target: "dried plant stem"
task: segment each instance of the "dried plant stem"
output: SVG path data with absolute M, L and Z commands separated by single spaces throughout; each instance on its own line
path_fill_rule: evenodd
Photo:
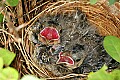
M 28 65 L 28 68 L 32 74 L 35 74 L 33 73 L 33 69 L 35 72 L 39 73 L 39 76 L 46 77 L 44 75 L 46 75 L 47 77 L 49 77 L 47 74 L 45 74 L 45 72 L 37 67 L 36 64 L 33 63 L 32 59 L 31 59 L 30 55 L 26 53 L 26 50 L 24 48 L 23 44 L 20 43 L 18 44 L 20 48 L 20 50 L 25 60 L 26 64 Z M 40 71 L 40 73 L 36 69 L 38 69 Z M 31 65 L 32 69 L 30 68 Z M 40 74 L 41 72 L 42 74 Z M 44 75 L 41 75 L 44 74 Z M 33 67 L 33 66 L 35 66 Z M 36 67 L 34 68 L 34 67 Z M 35 69 L 35 68 L 37 68 Z M 29 58 L 28 57 L 29 57 Z
M 21 38 L 17 38 L 13 35 L 2 29 L 0 29 L 0 31 L 1 31 L 12 37 L 15 41 L 16 42 L 21 43 Z
M 66 76 L 59 77 L 47 78 L 47 80 L 51 80 L 56 79 L 54 80 L 62 79 L 73 78 L 78 76 L 81 77 L 87 77 L 87 75 L 81 74 L 77 74 L 71 73 L 73 74 L 64 75 Z

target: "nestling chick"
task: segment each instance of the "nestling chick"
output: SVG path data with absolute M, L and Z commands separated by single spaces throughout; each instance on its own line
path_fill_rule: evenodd
M 78 10 L 76 10 L 72 13 L 68 13 L 52 15 L 46 15 L 39 18 L 37 22 L 32 26 L 31 31 L 32 33 L 30 39 L 35 45 L 39 45 L 40 46 L 35 46 L 34 55 L 38 64 L 41 65 L 45 64 L 45 65 L 49 66 L 49 65 L 53 67 L 50 71 L 54 69 L 63 75 L 64 72 L 62 72 L 60 70 L 58 69 L 63 69 L 63 71 L 64 71 L 65 68 L 67 71 L 65 74 L 72 72 L 79 73 L 84 73 L 92 71 L 95 71 L 99 69 L 104 65 L 102 64 L 109 64 L 112 59 L 106 52 L 104 49 L 102 44 L 104 36 L 100 36 L 100 35 L 95 27 L 87 21 L 86 15 L 82 12 Z M 54 28 L 55 32 L 59 35 L 59 41 L 57 38 L 57 43 L 54 44 L 54 40 L 51 44 L 44 42 L 47 38 L 41 40 L 41 35 L 38 34 L 42 33 L 40 32 L 46 29 L 50 28 L 50 30 L 53 30 Z M 54 32 L 50 32 L 51 36 L 53 33 Z M 59 65 L 59 68 L 57 68 Z M 63 52 L 62 54 L 60 53 Z M 47 31 L 49 31 L 48 29 Z M 51 28 L 52 26 L 52 29 Z M 53 72 L 54 74 L 54 71 Z

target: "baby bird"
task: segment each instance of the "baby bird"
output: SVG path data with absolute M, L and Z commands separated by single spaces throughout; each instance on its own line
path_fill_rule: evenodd
M 100 35 L 95 27 L 87 21 L 87 17 L 86 16 L 83 12 L 79 10 L 76 10 L 72 13 L 68 13 L 52 15 L 43 16 L 40 18 L 38 20 L 32 27 L 31 29 L 31 33 L 29 39 L 34 43 L 35 47 L 34 54 L 33 53 L 36 62 L 40 65 L 46 65 L 51 66 L 57 71 L 62 74 L 64 73 L 64 70 L 67 70 L 66 74 L 72 71 L 72 72 L 79 73 L 84 73 L 92 71 L 95 71 L 99 69 L 104 65 L 102 64 L 108 64 L 110 63 L 112 59 L 106 52 L 103 47 L 103 41 L 104 37 Z M 63 69 L 63 72 L 61 72 L 61 69 Z M 49 69 L 50 71 L 54 69 Z M 57 68 L 58 66 L 59 68 L 59 69 Z

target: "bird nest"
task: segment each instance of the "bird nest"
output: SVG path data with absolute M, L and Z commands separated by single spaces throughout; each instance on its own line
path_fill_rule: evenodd
M 9 49 L 17 54 L 16 60 L 14 61 L 13 66 L 17 69 L 18 69 L 21 75 L 30 74 L 36 75 L 38 77 L 43 77 L 49 79 L 59 79 L 86 78 L 88 73 L 92 71 L 96 71 L 101 68 L 103 64 L 106 64 L 111 67 L 116 68 L 112 64 L 113 59 L 108 55 L 107 54 L 103 48 L 102 43 L 104 36 L 109 35 L 113 35 L 119 37 L 120 37 L 120 18 L 119 16 L 120 12 L 117 6 L 120 3 L 116 3 L 114 6 L 115 10 L 108 6 L 107 2 L 103 2 L 101 1 L 94 5 L 91 5 L 87 2 L 78 1 L 68 2 L 64 1 L 52 2 L 46 1 L 32 10 L 33 11 L 38 10 L 36 12 L 41 9 L 41 10 L 43 10 L 38 13 L 33 12 L 32 15 L 28 15 L 32 18 L 30 20 L 26 18 L 29 21 L 15 28 L 15 31 L 1 29 L 2 34 L 1 43 L 3 46 Z M 47 40 L 42 35 L 41 37 L 42 33 L 41 31 L 43 31 L 47 28 L 51 28 L 56 30 L 59 37 L 58 36 L 59 39 L 51 41 L 51 42 Z M 65 62 L 67 58 L 74 62 L 68 62 L 70 61 Z M 66 58 L 61 61 L 60 62 L 61 56 L 62 58 Z M 5 35 L 8 35 L 7 40 L 5 36 Z M 12 23 L 7 24 L 12 26 Z M 8 47 L 6 47 L 7 45 L 9 43 Z M 103 62 L 99 61 L 103 60 Z M 96 63 L 100 63 L 99 65 Z M 12 29 L 14 30 L 13 26 Z M 116 63 L 118 62 L 113 61 Z M 7 28 L 10 29 L 12 28 Z

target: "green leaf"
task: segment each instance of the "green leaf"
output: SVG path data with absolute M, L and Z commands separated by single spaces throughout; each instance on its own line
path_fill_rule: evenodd
M 25 75 L 24 78 L 23 76 L 21 80 L 47 80 L 45 79 L 40 79 L 32 75 Z
M 3 22 L 3 19 L 4 15 L 3 17 L 2 13 L 0 13 L 0 22 Z
M 114 80 L 120 80 L 120 70 L 116 70 L 118 69 L 114 70 L 111 72 L 111 76 L 115 77 L 114 78 Z
M 6 0 L 6 4 L 9 6 L 17 6 L 17 5 L 19 1 L 20 0 Z
M 2 71 L 2 76 L 3 74 L 6 79 L 7 80 L 18 80 L 19 76 L 18 71 L 15 69 L 11 67 L 6 67 L 8 68 L 4 68 Z
M 115 0 L 109 0 L 109 5 L 111 5 L 115 3 L 117 1 Z
M 90 0 L 90 4 L 92 4 L 92 5 L 96 3 L 98 0 Z
M 2 70 L 0 70 L 0 80 L 7 80 L 7 79 L 3 73 L 2 74 Z
M 1 48 L 0 49 L 0 57 L 4 58 L 3 59 L 3 63 L 6 65 L 10 65 L 11 63 L 14 59 L 16 55 L 15 53 L 11 52 L 8 50 Z
M 107 66 L 104 65 L 101 69 L 94 73 L 90 73 L 88 76 L 88 80 L 113 80 L 113 76 L 112 76 L 106 72 Z
M 3 67 L 3 60 L 0 56 L 0 69 L 4 68 Z
M 103 45 L 108 54 L 114 59 L 119 62 L 120 62 L 120 39 L 114 36 L 107 36 L 104 38 Z

